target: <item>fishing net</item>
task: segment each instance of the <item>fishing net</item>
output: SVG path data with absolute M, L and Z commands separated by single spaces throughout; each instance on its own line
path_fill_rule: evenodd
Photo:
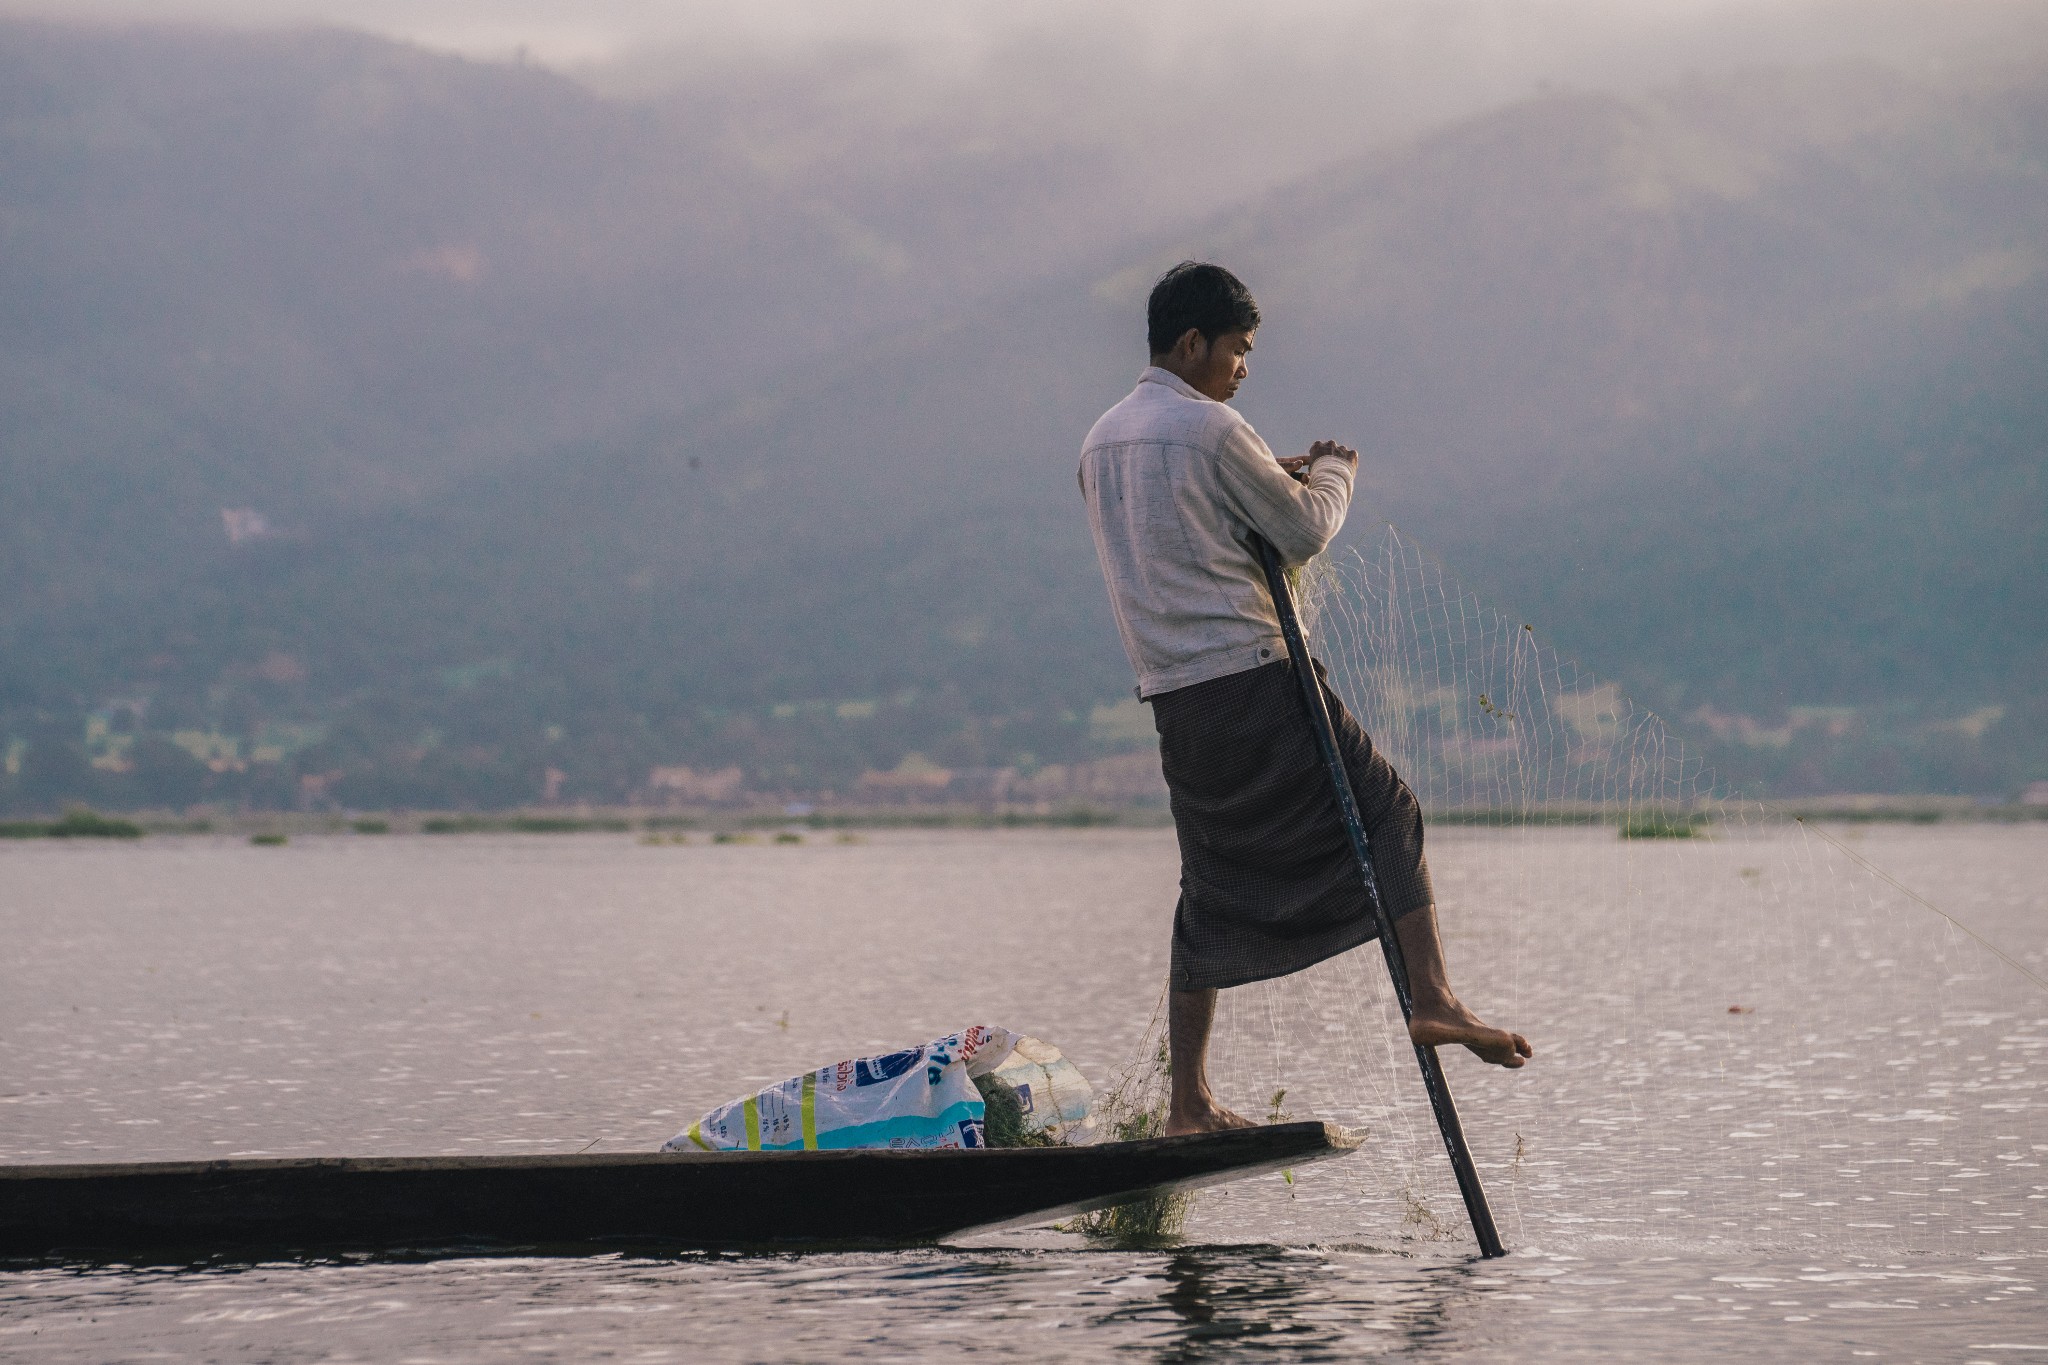
M 2034 968 L 1975 939 L 1870 865 L 1851 830 L 1816 827 L 1721 791 L 1660 718 L 1553 651 L 1534 627 L 1485 606 L 1392 527 L 1366 546 L 1319 559 L 1299 585 L 1302 614 L 1333 685 L 1430 812 L 1429 850 L 1454 986 L 1485 1018 L 1529 1034 L 1539 1055 L 1516 1074 L 1444 1054 L 1469 1139 L 1508 1245 L 1552 1249 L 1599 1240 L 2002 1253 L 2047 1244 L 2041 1084 L 2048 1053 L 2048 1001 Z M 1212 1081 L 1225 1102 L 1255 1120 L 1321 1118 L 1365 1133 L 1365 1153 L 1252 1190 L 1288 1236 L 1377 1241 L 1470 1239 L 1469 1229 L 1377 949 L 1367 946 L 1297 975 L 1222 992 L 1211 1054 Z M 1100 1115 L 1106 1132 L 1140 1136 L 1164 1115 L 1164 1010 Z M 1159 1205 L 1123 1230 L 1171 1231 L 1188 1209 Z

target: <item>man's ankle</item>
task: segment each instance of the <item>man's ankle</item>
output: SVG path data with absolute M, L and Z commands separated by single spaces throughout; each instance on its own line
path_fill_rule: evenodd
M 1436 1016 L 1456 1014 L 1460 1008 L 1458 1000 L 1448 989 L 1425 987 L 1411 990 L 1411 1002 L 1415 1013 Z

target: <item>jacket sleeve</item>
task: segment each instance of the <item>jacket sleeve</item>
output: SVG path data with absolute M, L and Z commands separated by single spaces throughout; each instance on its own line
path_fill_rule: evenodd
M 1238 422 L 1225 434 L 1217 455 L 1217 474 L 1225 494 L 1240 517 L 1269 541 L 1286 564 L 1302 564 L 1324 549 L 1342 527 L 1353 495 L 1354 470 L 1347 462 L 1333 456 L 1316 459 L 1307 469 L 1305 482 L 1299 482 L 1281 469 L 1267 446 L 1246 423 Z

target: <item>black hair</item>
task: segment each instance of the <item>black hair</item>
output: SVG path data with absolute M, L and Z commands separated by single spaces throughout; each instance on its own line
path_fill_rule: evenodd
M 1147 304 L 1148 340 L 1152 356 L 1165 354 L 1192 327 L 1208 342 L 1230 331 L 1254 331 L 1260 323 L 1260 312 L 1249 290 L 1235 275 L 1221 266 L 1189 260 L 1172 267 L 1154 286 Z

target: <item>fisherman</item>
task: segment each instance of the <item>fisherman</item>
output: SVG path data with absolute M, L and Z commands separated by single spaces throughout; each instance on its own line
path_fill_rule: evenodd
M 1180 1134 L 1251 1125 L 1217 1102 L 1206 1077 L 1206 1054 L 1218 990 L 1289 974 L 1376 938 L 1376 927 L 1291 665 L 1272 598 L 1250 538 L 1261 535 L 1293 566 L 1323 551 L 1343 524 L 1353 492 L 1358 453 L 1333 441 L 1317 441 L 1306 455 L 1278 459 L 1229 402 L 1245 379 L 1261 314 L 1245 285 L 1219 265 L 1187 261 L 1165 273 L 1147 302 L 1150 361 L 1134 390 L 1097 421 L 1085 440 L 1078 474 L 1114 615 L 1143 700 L 1151 705 L 1181 853 L 1181 892 L 1173 926 L 1169 998 L 1171 1106 L 1165 1133 Z M 1534 1053 L 1524 1036 L 1485 1024 L 1455 997 L 1448 982 L 1426 862 L 1422 813 L 1413 795 L 1324 681 L 1323 690 L 1373 853 L 1378 885 L 1407 962 L 1414 1008 L 1409 1035 L 1420 1046 L 1460 1044 L 1493 1065 L 1520 1068 Z

